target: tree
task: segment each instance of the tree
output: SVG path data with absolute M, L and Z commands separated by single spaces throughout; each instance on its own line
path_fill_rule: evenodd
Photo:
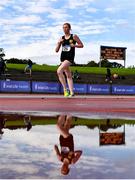
M 7 59 L 7 63 L 18 64 L 27 64 L 29 59 L 27 60 L 28 59 L 23 59 L 13 58 L 9 58 L 11 59 Z M 34 62 L 33 64 L 35 64 Z
M 105 59 L 101 61 L 101 67 L 109 67 L 110 68 L 111 67 L 111 63 L 106 59 Z M 100 61 L 98 64 L 99 66 Z
M 89 67 L 98 67 L 98 64 L 94 61 L 89 61 L 87 65 Z
M 0 58 L 3 58 L 5 56 L 4 49 L 2 48 L 0 48 Z
M 116 62 L 112 62 L 111 65 L 112 68 L 122 68 L 123 67 L 122 64 Z

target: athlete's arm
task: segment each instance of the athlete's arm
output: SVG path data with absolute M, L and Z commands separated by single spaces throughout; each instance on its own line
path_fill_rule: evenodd
M 60 38 L 60 39 L 57 44 L 56 47 L 55 51 L 58 52 L 59 52 L 59 50 L 61 46 L 62 42 L 63 44 L 64 39 Z
M 61 161 L 61 155 L 57 145 L 55 145 L 54 148 L 55 151 L 58 159 L 59 160 Z
M 82 151 L 80 150 L 74 152 L 75 157 L 73 158 L 72 163 L 75 164 L 79 159 L 82 154 Z
M 82 42 L 77 35 L 74 35 L 73 38 L 77 43 L 78 44 L 74 45 L 74 47 L 79 48 L 83 48 L 84 46 Z

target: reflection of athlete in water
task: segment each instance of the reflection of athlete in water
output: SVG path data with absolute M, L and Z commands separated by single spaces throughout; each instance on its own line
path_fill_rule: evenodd
M 73 135 L 69 133 L 69 131 L 71 123 L 72 118 L 71 116 L 67 116 L 61 115 L 63 116 L 59 116 L 57 126 L 60 132 L 60 138 L 59 136 L 60 145 L 61 149 L 59 150 L 58 146 L 56 144 L 54 148 L 55 149 L 57 157 L 63 164 L 61 168 L 61 173 L 65 175 L 69 173 L 70 168 L 69 167 L 70 164 L 75 164 L 81 156 L 82 152 L 81 150 L 74 151 L 74 144 Z
M 69 67 L 70 65 L 74 64 L 75 50 L 75 48 L 83 48 L 83 44 L 77 35 L 74 35 L 70 33 L 71 29 L 71 25 L 68 23 L 64 23 L 63 28 L 64 33 L 65 35 L 61 37 L 57 44 L 55 52 L 56 51 L 57 53 L 62 45 L 61 60 L 61 64 L 57 70 L 57 73 L 60 81 L 63 87 L 64 92 L 64 96 L 74 96 L 73 87 L 73 83 L 71 71 Z M 67 82 L 69 87 L 70 93 L 69 92 L 67 89 L 66 84 L 66 80 L 67 79 Z M 64 77 L 66 76 L 66 79 Z M 65 74 L 65 76 L 63 75 Z

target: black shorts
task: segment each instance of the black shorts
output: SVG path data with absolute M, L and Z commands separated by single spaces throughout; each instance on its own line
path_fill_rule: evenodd
M 62 147 L 70 147 L 68 148 L 72 151 L 74 151 L 74 144 L 73 135 L 72 134 L 68 134 L 70 135 L 66 138 L 64 138 L 61 134 L 59 138 L 61 148 Z
M 74 60 L 71 60 L 65 59 L 60 61 L 63 62 L 66 60 L 70 62 L 72 64 L 74 64 Z
M 74 59 L 75 55 L 69 53 L 65 54 L 67 53 L 62 53 L 60 59 L 62 63 L 63 61 L 67 60 L 72 64 L 74 64 Z

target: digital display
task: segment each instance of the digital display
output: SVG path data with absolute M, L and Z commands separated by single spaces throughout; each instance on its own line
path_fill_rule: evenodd
M 101 59 L 105 59 L 120 60 L 125 60 L 126 50 L 128 48 L 122 47 L 113 47 L 105 46 L 101 46 L 100 49 L 100 54 L 101 52 L 100 57 Z
M 100 133 L 100 145 L 118 145 L 125 144 L 125 133 L 119 132 L 115 133 Z

